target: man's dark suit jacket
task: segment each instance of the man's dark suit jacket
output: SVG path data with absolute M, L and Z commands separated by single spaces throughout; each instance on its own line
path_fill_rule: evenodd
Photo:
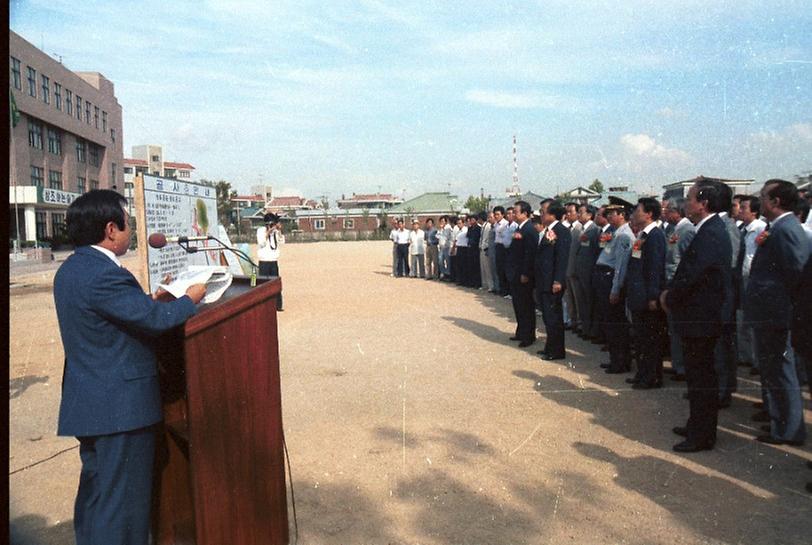
M 538 248 L 535 254 L 534 265 L 535 282 L 537 291 L 551 293 L 553 282 L 561 283 L 563 293 L 566 285 L 566 275 L 571 244 L 571 233 L 561 222 L 557 222 L 552 230 L 556 237 L 555 242 L 550 242 L 545 234 L 539 234 Z
M 585 241 L 581 240 L 577 248 L 576 263 L 575 269 L 577 277 L 585 284 L 590 284 L 592 272 L 601 250 L 599 246 L 599 239 L 601 232 L 600 227 L 593 223 L 588 229 L 582 232 L 581 237 L 586 237 Z M 584 246 L 585 242 L 589 246 Z
M 788 329 L 792 318 L 793 304 L 799 295 L 803 271 L 810 253 L 808 240 L 797 218 L 792 213 L 772 223 L 765 233 L 769 233 L 766 239 L 757 249 L 752 262 L 746 289 L 745 304 L 745 321 L 755 327 L 770 327 L 776 329 Z
M 676 333 L 683 337 L 719 337 L 722 329 L 722 308 L 727 291 L 731 289 L 731 267 L 732 251 L 730 239 L 723 221 L 715 215 L 706 221 L 698 231 L 683 255 L 676 271 L 666 298 L 666 303 L 672 313 L 672 317 Z
M 467 233 L 469 248 L 473 249 L 478 256 L 479 253 L 479 246 L 481 235 L 481 228 L 477 223 L 473 227 L 469 227 Z
M 88 245 L 77 248 L 59 269 L 54 280 L 54 295 L 59 325 L 66 359 L 57 434 L 78 437 L 104 435 L 139 429 L 159 422 L 162 418 L 157 368 L 152 342 L 157 335 L 181 324 L 195 313 L 196 307 L 188 295 L 167 303 L 155 301 L 145 293 L 129 271 L 116 265 L 109 257 Z
M 514 238 L 511 245 L 508 249 L 508 258 L 513 275 L 510 279 L 512 283 L 518 283 L 522 274 L 532 279 L 533 273 L 534 258 L 538 240 L 538 236 L 533 225 L 532 221 L 528 220 L 514 234 L 515 238 L 517 232 L 521 237 L 521 239 Z
M 654 227 L 648 234 L 642 233 L 639 240 L 642 241 L 640 258 L 635 258 L 633 252 L 629 259 L 626 278 L 626 289 L 627 305 L 632 312 L 640 312 L 647 309 L 647 303 L 652 300 L 657 301 L 665 286 L 665 264 L 666 242 L 663 229 Z

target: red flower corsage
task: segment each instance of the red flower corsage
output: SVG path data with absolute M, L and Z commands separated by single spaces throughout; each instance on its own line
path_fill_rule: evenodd
M 545 238 L 550 244 L 554 244 L 557 240 L 557 236 L 553 230 L 548 229 L 545 234 Z
M 634 243 L 633 247 L 633 251 L 640 251 L 645 240 L 641 239 L 637 239 Z
M 756 237 L 755 241 L 758 246 L 762 246 L 766 241 L 770 234 L 770 232 L 766 230 L 764 231 L 763 231 Z
M 586 234 L 582 234 L 580 237 L 580 241 L 583 242 L 589 241 L 588 240 L 588 236 Z
M 512 238 L 515 240 L 520 240 L 522 239 L 522 235 L 521 233 L 517 231 L 516 233 L 515 231 Z
M 669 239 L 669 244 L 676 244 L 679 240 L 679 236 L 675 234 L 673 234 Z

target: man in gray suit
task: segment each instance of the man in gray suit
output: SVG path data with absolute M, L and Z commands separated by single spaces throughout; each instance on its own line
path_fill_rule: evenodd
M 794 303 L 800 295 L 804 268 L 809 258 L 810 246 L 799 220 L 793 213 L 798 201 L 798 192 L 794 184 L 783 180 L 774 179 L 766 181 L 760 195 L 762 214 L 770 223 L 757 239 L 758 248 L 752 261 L 745 299 L 745 320 L 752 326 L 757 357 L 770 420 L 770 433 L 757 437 L 759 441 L 771 444 L 789 444 L 798 446 L 804 443 L 806 435 L 803 413 L 803 401 L 794 359 L 787 356 L 786 350 Z
M 736 295 L 735 288 L 727 293 L 722 307 L 723 319 L 722 332 L 717 342 L 714 352 L 714 359 L 716 370 L 719 380 L 719 400 L 720 408 L 729 407 L 732 399 L 732 393 L 737 390 L 737 365 L 735 332 L 736 334 L 736 322 L 735 311 Z M 731 243 L 732 251 L 731 274 L 735 273 L 740 245 L 741 234 L 737 226 L 735 218 L 731 218 L 728 211 L 717 214 L 723 221 Z M 729 192 L 728 202 L 732 203 L 733 191 L 725 184 L 726 192 Z
M 580 336 L 585 339 L 590 339 L 595 334 L 594 315 L 594 307 L 592 293 L 592 273 L 600 251 L 598 238 L 601 230 L 594 222 L 596 211 L 595 207 L 588 205 L 580 205 L 579 210 L 579 221 L 582 225 L 582 231 L 579 237 L 573 240 L 578 244 L 574 246 L 576 255 L 573 288 L 580 321 Z
M 569 229 L 571 239 L 566 271 L 566 289 L 564 294 L 565 306 L 565 321 L 568 317 L 570 327 L 572 331 L 576 332 L 580 331 L 582 318 L 575 299 L 574 289 L 575 275 L 575 266 L 576 254 L 580 239 L 580 235 L 582 231 L 582 226 L 578 218 L 578 205 L 575 203 L 566 203 L 566 221 L 561 222 Z
M 667 200 L 664 216 L 668 224 L 666 231 L 666 248 L 665 267 L 666 287 L 670 284 L 678 267 L 682 256 L 690 244 L 696 232 L 695 227 L 685 215 L 685 199 L 681 197 L 675 197 Z M 671 352 L 672 380 L 679 381 L 685 381 L 685 372 L 684 361 L 680 336 L 676 330 L 671 314 L 668 312 L 668 324 Z

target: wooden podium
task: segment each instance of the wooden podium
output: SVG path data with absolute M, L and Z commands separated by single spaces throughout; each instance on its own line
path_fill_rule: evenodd
M 262 544 L 287 545 L 289 535 L 284 464 L 276 306 L 276 296 L 282 288 L 279 278 L 257 278 L 257 287 L 251 288 L 249 278 L 235 276 L 232 285 L 217 302 L 204 306 L 180 328 L 160 339 L 159 357 L 164 413 L 163 433 L 159 433 L 153 499 L 153 536 L 157 545 L 257 545 Z

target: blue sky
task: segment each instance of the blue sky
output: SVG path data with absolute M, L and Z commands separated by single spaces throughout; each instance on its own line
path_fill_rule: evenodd
M 414 196 L 428 190 L 500 195 L 512 182 L 512 135 L 517 135 L 520 187 L 547 194 L 600 179 L 607 185 L 628 185 L 644 191 L 700 174 L 736 178 L 788 178 L 812 170 L 812 12 L 807 1 L 560 1 L 406 2 L 363 0 L 354 2 L 254 1 L 11 1 L 11 28 L 48 53 L 60 53 L 69 69 L 99 71 L 114 82 L 124 113 L 125 156 L 133 144 L 163 144 L 166 159 L 193 163 L 202 177 L 228 180 L 241 191 L 262 180 L 281 192 L 297 191 L 307 196 L 384 191 Z

